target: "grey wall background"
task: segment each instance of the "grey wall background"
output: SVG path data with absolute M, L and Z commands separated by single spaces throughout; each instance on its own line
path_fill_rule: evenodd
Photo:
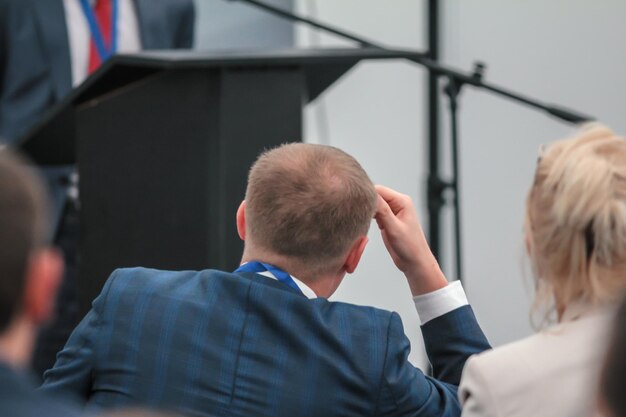
M 239 48 L 243 49 L 262 48 L 290 48 L 293 44 L 293 29 L 291 24 L 279 18 L 268 15 L 245 4 L 236 1 L 218 0 L 195 0 L 197 12 L 196 49 L 220 49 Z M 292 0 L 266 0 L 271 4 L 286 8 L 292 8 Z
M 473 60 L 482 59 L 488 63 L 487 79 L 547 101 L 563 104 L 595 116 L 621 134 L 626 134 L 626 58 L 624 40 L 626 33 L 626 2 L 615 0 L 590 1 L 584 0 L 506 0 L 445 0 L 445 61 L 460 67 L 470 68 Z M 467 283 L 466 288 L 483 326 L 494 343 L 501 344 L 532 333 L 528 313 L 532 283 L 530 269 L 525 267 L 522 230 L 525 197 L 534 172 L 539 145 L 570 135 L 573 128 L 537 112 L 496 97 L 469 89 L 463 93 L 461 126 L 462 138 L 461 146 L 463 183 L 464 237 Z

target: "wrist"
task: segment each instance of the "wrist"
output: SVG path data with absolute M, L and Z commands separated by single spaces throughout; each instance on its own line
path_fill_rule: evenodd
M 415 263 L 411 268 L 404 271 L 404 273 L 410 288 L 413 296 L 423 295 L 438 290 L 447 286 L 448 282 L 439 265 L 435 258 L 432 255 L 426 259 L 423 259 Z

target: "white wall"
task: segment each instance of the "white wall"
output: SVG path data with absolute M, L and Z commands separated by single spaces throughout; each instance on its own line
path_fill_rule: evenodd
M 598 117 L 622 133 L 626 132 L 626 120 L 623 116 L 626 93 L 626 57 L 624 53 L 626 2 L 615 0 L 590 1 L 586 0 L 442 0 L 444 19 L 444 61 L 467 71 L 476 58 L 488 63 L 486 80 L 550 102 L 565 104 Z M 525 193 L 531 181 L 539 145 L 572 133 L 571 127 L 535 111 L 468 87 L 461 96 L 461 160 L 466 289 L 487 335 L 496 346 L 532 333 L 528 312 L 532 282 L 529 272 L 524 273 L 522 225 Z M 383 183 L 412 195 L 418 202 L 418 212 L 425 219 L 424 183 L 426 170 L 425 91 L 424 72 L 406 63 L 364 63 L 345 77 L 306 111 L 306 140 L 329 143 L 352 153 L 361 162 L 375 182 Z M 313 12 L 321 19 L 388 44 L 423 49 L 425 45 L 425 1 L 415 0 L 297 0 L 296 9 L 301 12 Z M 387 257 L 376 230 L 372 230 L 370 247 L 359 270 L 343 284 L 336 298 L 361 304 L 368 304 L 399 311 L 416 350 L 411 359 L 418 364 L 424 363 L 417 321 L 405 283 Z M 347 45 L 326 36 L 319 38 L 300 28 L 297 32 L 298 45 Z M 445 237 L 450 245 L 452 237 L 448 228 Z M 447 113 L 444 109 L 442 122 L 447 123 Z M 447 261 L 445 269 L 450 275 L 451 269 Z M 448 247 L 446 259 L 453 257 Z
M 195 0 L 197 19 L 195 48 L 200 49 L 224 49 L 289 48 L 293 46 L 293 30 L 292 25 L 284 20 L 261 11 L 242 2 L 223 0 Z M 292 7 L 293 0 L 265 0 L 271 4 L 288 9 Z
M 626 133 L 626 119 L 624 115 L 626 100 L 626 55 L 624 51 L 626 2 L 615 0 L 590 1 L 584 0 L 527 0 L 523 1 L 481 0 L 447 0 L 445 14 L 445 61 L 463 68 L 470 68 L 475 58 L 488 62 L 487 79 L 549 102 L 564 104 L 597 117 L 621 133 Z M 527 313 L 532 285 L 530 270 L 522 274 L 523 246 L 522 227 L 525 195 L 532 179 L 539 145 L 569 135 L 573 128 L 552 118 L 495 96 L 468 88 L 462 96 L 461 149 L 465 257 L 468 293 L 484 328 L 494 343 L 499 344 L 524 336 L 532 332 Z

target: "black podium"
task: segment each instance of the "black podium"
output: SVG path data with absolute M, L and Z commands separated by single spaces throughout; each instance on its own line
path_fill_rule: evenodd
M 361 60 L 411 57 L 415 52 L 368 49 L 344 49 L 340 50 L 304 50 L 244 52 L 156 52 L 114 57 L 47 115 L 44 119 L 21 143 L 21 147 L 35 162 L 47 165 L 77 163 L 80 177 L 81 232 L 79 272 L 81 301 L 85 312 L 113 269 L 120 267 L 141 266 L 165 269 L 192 269 L 217 268 L 231 271 L 237 267 L 243 249 L 235 228 L 235 212 L 244 195 L 248 169 L 261 150 L 286 142 L 302 140 L 302 108 Z

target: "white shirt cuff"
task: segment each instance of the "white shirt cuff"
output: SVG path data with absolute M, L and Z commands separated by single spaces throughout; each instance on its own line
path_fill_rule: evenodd
M 450 312 L 458 308 L 469 304 L 464 290 L 460 281 L 455 281 L 450 283 L 445 287 L 429 293 L 413 297 L 414 303 L 422 325 L 426 324 L 427 322 Z

